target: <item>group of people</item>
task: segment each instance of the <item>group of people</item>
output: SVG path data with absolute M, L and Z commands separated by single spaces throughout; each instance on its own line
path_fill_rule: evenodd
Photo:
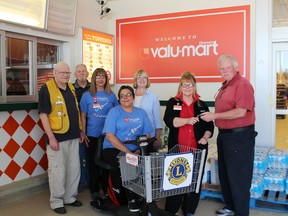
M 65 204 L 77 207 L 83 204 L 76 198 L 79 186 L 89 185 L 92 200 L 90 204 L 94 208 L 100 211 L 106 209 L 99 194 L 101 189 L 106 193 L 107 181 L 107 175 L 94 162 L 95 154 L 101 152 L 104 161 L 113 167 L 109 172 L 110 178 L 115 195 L 120 204 L 128 203 L 129 212 L 139 212 L 140 208 L 137 195 L 122 187 L 120 172 L 117 156 L 120 152 L 140 154 L 139 145 L 123 143 L 128 140 L 136 140 L 137 136 L 144 135 L 158 138 L 151 146 L 149 151 L 155 151 L 159 148 L 162 123 L 159 100 L 156 94 L 149 90 L 150 82 L 147 72 L 140 70 L 135 73 L 132 86 L 122 85 L 118 91 L 118 99 L 111 89 L 106 71 L 98 67 L 92 74 L 91 83 L 87 81 L 88 74 L 86 66 L 82 64 L 77 66 L 75 72 L 76 81 L 73 86 L 69 81 L 71 72 L 67 64 L 60 62 L 53 69 L 54 78 L 43 85 L 39 93 L 39 108 L 40 118 L 47 136 L 48 171 L 50 194 L 50 206 L 57 214 L 66 214 Z M 197 92 L 195 76 L 190 72 L 184 72 L 181 76 L 176 96 L 168 100 L 163 120 L 169 129 L 168 144 L 168 150 L 179 144 L 188 147 L 206 150 L 205 160 L 208 153 L 208 139 L 212 137 L 214 132 L 214 121 L 219 130 L 217 139 L 219 174 L 220 183 L 225 204 L 224 208 L 216 211 L 216 215 L 239 215 L 244 216 L 249 215 L 250 184 L 252 179 L 255 139 L 256 134 L 254 126 L 255 119 L 253 86 L 239 74 L 238 63 L 232 55 L 222 55 L 218 61 L 218 68 L 224 80 L 215 100 L 215 112 L 210 112 L 208 107 Z M 185 194 L 166 197 L 165 210 L 174 215 L 181 209 L 185 215 L 190 216 L 195 214 L 200 198 L 200 193 L 193 192 Z M 97 146 L 99 137 L 105 134 L 103 149 L 99 150 Z M 84 171 L 89 169 L 89 175 Z M 79 185 L 80 175 L 82 180 Z

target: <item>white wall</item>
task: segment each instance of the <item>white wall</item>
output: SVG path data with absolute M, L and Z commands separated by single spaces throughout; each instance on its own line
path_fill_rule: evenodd
M 266 146 L 274 146 L 274 140 L 273 136 L 275 129 L 272 122 L 276 119 L 272 116 L 274 107 L 271 104 L 271 97 L 274 86 L 272 88 L 271 79 L 271 16 L 272 0 L 263 0 L 259 1 L 253 0 L 229 0 L 231 1 L 221 0 L 216 1 L 214 0 L 151 0 L 110 0 L 108 5 L 112 10 L 110 15 L 100 20 L 99 15 L 100 11 L 98 3 L 94 0 L 77 0 L 83 11 L 85 3 L 88 7 L 82 12 L 78 10 L 80 15 L 84 13 L 83 17 L 87 17 L 85 14 L 89 14 L 90 18 L 77 19 L 78 26 L 82 26 L 99 31 L 106 32 L 116 36 L 116 20 L 118 19 L 143 16 L 168 13 L 206 9 L 245 5 L 250 5 L 251 9 L 251 36 L 250 41 L 251 53 L 250 51 L 251 61 L 250 80 L 255 89 L 256 107 L 256 129 L 259 133 L 256 139 L 257 145 Z M 171 83 L 163 84 L 153 83 L 150 89 L 159 95 L 160 100 L 166 100 L 175 94 L 177 89 L 178 83 Z M 203 100 L 208 101 L 214 101 L 214 96 L 217 90 L 220 86 L 220 83 L 198 83 L 197 88 Z M 226 26 L 224 22 L 222 31 L 233 31 L 233 27 Z M 119 89 L 120 84 L 116 84 L 113 88 L 115 92 Z M 90 4 L 94 2 L 95 7 Z

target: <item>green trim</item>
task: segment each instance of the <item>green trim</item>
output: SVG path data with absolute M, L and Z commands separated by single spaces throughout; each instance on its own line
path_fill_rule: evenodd
M 38 103 L 34 102 L 26 103 L 28 102 L 24 103 L 18 102 L 20 103 L 6 103 L 0 104 L 0 111 L 6 111 L 23 110 L 27 110 L 38 109 Z
M 27 110 L 38 109 L 38 103 L 36 102 L 24 103 L 18 102 L 20 103 L 6 103 L 0 104 L 0 111 L 6 111 L 23 110 Z M 214 101 L 205 101 L 205 102 L 208 106 L 209 107 L 214 107 Z M 167 100 L 160 100 L 160 106 L 166 106 L 167 104 Z
M 205 101 L 205 103 L 206 103 L 208 107 L 214 107 L 215 106 L 215 102 L 213 101 Z M 165 100 L 160 100 L 160 106 L 166 106 L 167 105 L 167 101 Z

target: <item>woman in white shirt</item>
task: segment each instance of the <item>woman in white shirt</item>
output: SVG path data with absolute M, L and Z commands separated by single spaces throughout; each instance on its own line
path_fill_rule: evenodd
M 158 96 L 154 93 L 149 90 L 150 84 L 149 76 L 148 76 L 147 72 L 143 70 L 139 70 L 134 74 L 133 85 L 134 90 L 135 88 L 135 93 L 134 106 L 144 109 L 148 116 L 153 128 L 153 132 L 150 135 L 150 137 L 156 137 L 157 139 L 153 144 L 154 150 L 157 150 L 160 146 L 160 138 L 162 131 L 162 122 L 160 110 L 160 104 Z

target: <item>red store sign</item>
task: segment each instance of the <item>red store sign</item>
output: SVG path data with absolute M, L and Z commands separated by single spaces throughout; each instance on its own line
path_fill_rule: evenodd
M 196 77 L 198 82 L 222 82 L 217 66 L 217 60 L 223 54 L 231 54 L 235 56 L 239 63 L 239 71 L 241 75 L 249 79 L 250 61 L 250 6 L 233 7 L 186 12 L 131 18 L 116 20 L 116 44 L 117 48 L 116 59 L 116 79 L 117 83 L 132 83 L 134 73 L 139 69 L 143 69 L 147 71 L 152 82 L 178 82 L 182 72 L 187 71 L 191 71 Z

